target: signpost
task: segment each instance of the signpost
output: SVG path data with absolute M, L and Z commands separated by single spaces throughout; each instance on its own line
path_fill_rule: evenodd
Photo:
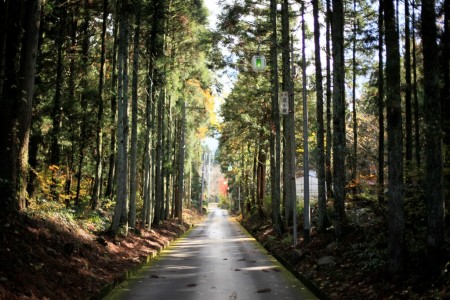
M 281 94 L 280 113 L 283 115 L 288 115 L 289 113 L 289 95 L 288 91 L 282 91 Z

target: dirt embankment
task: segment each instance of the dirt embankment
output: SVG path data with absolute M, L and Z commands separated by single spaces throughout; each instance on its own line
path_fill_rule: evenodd
M 292 247 L 293 241 L 290 228 L 284 235 L 278 236 L 268 218 L 261 218 L 253 216 L 240 220 L 244 226 L 265 248 L 281 261 L 323 299 L 450 299 L 450 263 L 443 267 L 442 274 L 435 276 L 428 276 L 424 274 L 423 263 L 423 257 L 408 257 L 409 260 L 418 263 L 411 263 L 405 267 L 405 272 L 394 277 L 388 275 L 386 262 L 387 246 L 379 236 L 385 231 L 383 220 L 371 211 L 356 208 L 348 212 L 349 218 L 354 219 L 352 225 L 347 228 L 347 232 L 342 241 L 337 243 L 334 238 L 333 230 L 331 229 L 324 233 L 319 233 L 313 230 L 310 243 L 306 244 L 301 236 L 303 231 L 301 224 L 298 228 L 299 236 L 297 247 Z
M 139 228 L 125 236 L 115 236 L 103 233 L 95 234 L 61 217 L 33 217 L 23 214 L 17 214 L 0 223 L 0 299 L 93 299 L 100 298 L 112 284 L 122 281 L 128 272 L 143 264 L 148 258 L 155 255 L 169 243 L 187 231 L 192 226 L 187 223 L 180 224 L 175 220 L 166 221 L 157 228 L 149 230 Z M 187 219 L 189 223 L 194 217 L 191 212 L 187 212 Z

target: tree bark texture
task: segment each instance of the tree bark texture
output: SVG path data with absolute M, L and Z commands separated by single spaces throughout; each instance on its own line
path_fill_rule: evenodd
M 416 28 L 415 6 L 413 0 L 412 19 L 412 62 L 413 82 L 412 89 L 413 87 L 414 109 L 414 150 L 416 167 L 421 169 L 421 150 L 420 131 L 419 108 L 418 90 L 417 73 L 417 53 L 415 28 Z
M 19 196 L 19 209 L 26 208 L 28 201 L 27 189 L 28 161 L 29 144 L 30 134 L 35 81 L 36 67 L 36 61 L 38 53 L 38 44 L 41 9 L 41 0 L 28 0 L 25 5 L 25 22 L 24 27 L 25 31 L 22 46 L 20 73 L 21 80 L 20 85 L 22 92 L 18 100 L 19 106 L 18 132 L 19 144 L 18 160 L 19 168 Z
M 413 135 L 412 112 L 412 106 L 411 83 L 411 46 L 410 23 L 410 18 L 409 1 L 405 1 L 404 10 L 405 8 L 405 49 L 404 58 L 405 80 L 404 90 L 405 96 L 405 160 L 407 171 L 406 177 L 408 178 L 412 177 L 410 173 L 412 169 L 413 147 Z
M 325 160 L 325 166 L 327 195 L 328 199 L 333 197 L 332 179 L 332 167 L 331 163 L 332 151 L 332 110 L 331 106 L 332 94 L 331 88 L 332 84 L 331 73 L 331 44 L 330 46 L 331 38 L 331 6 L 330 4 L 331 0 L 326 0 L 326 55 L 326 121 L 326 137 Z
M 441 114 L 440 87 L 439 66 L 437 42 L 437 34 L 435 4 L 435 0 L 422 0 L 422 18 L 421 22 L 422 26 L 423 53 L 424 65 L 424 105 L 426 108 L 424 112 L 425 116 L 425 159 L 426 163 L 425 172 L 425 191 L 428 215 L 427 222 L 427 238 L 429 265 L 430 271 L 437 273 L 439 269 L 440 253 L 445 244 L 445 205 L 443 189 L 443 168 L 442 145 Z
M 19 174 L 18 163 L 19 154 L 18 131 L 17 122 L 19 117 L 18 114 L 19 105 L 18 101 L 21 97 L 19 82 L 20 46 L 22 34 L 22 30 L 21 17 L 23 13 L 24 1 L 10 0 L 4 3 L 4 15 L 7 25 L 2 37 L 3 49 L 0 49 L 4 63 L 1 72 L 3 73 L 0 98 L 0 156 L 2 159 L 0 166 L 0 188 L 1 214 L 4 215 L 19 209 L 19 204 L 17 200 L 17 193 L 18 189 L 17 182 Z
M 271 165 L 271 178 L 272 182 L 271 187 L 272 195 L 272 222 L 275 229 L 279 234 L 284 231 L 281 220 L 280 207 L 280 179 L 281 151 L 280 147 L 281 143 L 280 132 L 280 119 L 278 95 L 279 91 L 278 73 L 277 26 L 277 0 L 270 0 L 270 16 L 272 33 L 271 38 L 271 79 L 272 101 L 272 125 L 270 145 L 271 149 L 271 157 L 270 161 Z
M 116 204 L 114 212 L 113 221 L 111 228 L 113 232 L 117 231 L 121 225 L 128 227 L 127 220 L 128 215 L 124 209 L 126 210 L 128 202 L 128 154 L 127 150 L 128 138 L 128 118 L 127 114 L 128 106 L 128 98 L 126 86 L 128 82 L 127 77 L 127 69 L 128 27 L 128 1 L 123 1 L 118 4 L 119 22 L 119 39 L 118 62 L 118 101 L 117 150 L 117 174 L 116 178 L 117 182 L 117 191 Z
M 292 225 L 294 207 L 296 199 L 296 187 L 295 180 L 296 172 L 295 155 L 296 151 L 295 136 L 294 102 L 293 84 L 291 76 L 290 41 L 289 16 L 289 5 L 288 0 L 284 0 L 282 7 L 282 87 L 283 91 L 287 91 L 289 96 L 289 114 L 283 118 L 283 129 L 285 145 L 284 158 L 283 173 L 285 204 L 285 217 L 286 227 Z
M 136 212 L 137 190 L 137 168 L 138 128 L 138 74 L 139 60 L 140 26 L 141 24 L 140 1 L 136 1 L 134 7 L 135 20 L 134 29 L 133 61 L 133 67 L 132 72 L 133 76 L 132 81 L 132 106 L 131 113 L 132 111 L 131 130 L 130 169 L 130 190 L 129 211 L 128 218 L 130 227 L 134 228 L 136 221 Z
M 377 178 L 378 190 L 378 202 L 383 204 L 384 200 L 384 184 L 385 151 L 385 115 L 384 107 L 385 109 L 384 88 L 384 72 L 383 49 L 384 21 L 383 23 L 383 0 L 379 0 L 379 5 L 378 28 L 379 32 L 378 37 L 378 58 L 379 62 L 378 69 L 378 124 L 379 129 L 378 140 L 378 174 Z
M 323 77 L 322 74 L 322 66 L 320 54 L 321 53 L 320 42 L 319 8 L 319 0 L 313 0 L 314 33 L 315 57 L 315 62 L 316 80 L 315 84 L 316 92 L 316 106 L 317 128 L 317 156 L 318 194 L 318 230 L 323 231 L 328 222 L 327 217 L 326 203 L 327 197 L 326 193 L 325 168 L 325 151 L 324 136 L 325 132 L 324 125 Z
M 393 0 L 384 0 L 384 15 L 385 27 L 390 29 L 385 31 L 386 53 L 386 97 L 387 119 L 388 149 L 388 202 L 388 237 L 389 259 L 389 271 L 393 274 L 400 272 L 403 268 L 404 229 L 405 225 L 403 203 L 404 199 L 403 168 L 403 143 L 402 120 L 400 81 L 400 62 L 398 25 L 396 21 L 394 5 Z
M 345 198 L 346 171 L 345 166 L 346 145 L 345 122 L 345 72 L 344 49 L 344 13 L 342 0 L 333 0 L 332 3 L 333 8 L 332 21 L 333 76 L 333 172 L 334 216 L 334 222 L 336 239 L 341 240 L 343 233 L 343 228 L 345 221 L 345 208 L 344 204 Z
M 116 131 L 115 124 L 117 124 L 117 85 L 118 81 L 117 70 L 117 65 L 118 29 L 118 25 L 117 21 L 114 22 L 113 33 L 114 39 L 112 48 L 111 63 L 111 86 L 110 107 L 111 111 L 110 120 L 110 136 L 111 138 L 109 147 L 110 153 L 108 162 L 109 166 L 108 168 L 107 183 L 105 191 L 105 197 L 111 199 L 113 198 L 113 194 L 116 171 L 116 143 L 116 135 L 117 135 Z
M 103 16 L 102 25 L 101 42 L 100 65 L 99 75 L 98 96 L 97 118 L 96 131 L 96 147 L 95 168 L 95 172 L 94 185 L 92 194 L 91 207 L 94 211 L 98 207 L 98 203 L 102 182 L 103 158 L 103 109 L 104 105 L 103 101 L 104 79 L 104 70 L 106 58 L 106 35 L 108 12 L 108 0 L 103 0 Z

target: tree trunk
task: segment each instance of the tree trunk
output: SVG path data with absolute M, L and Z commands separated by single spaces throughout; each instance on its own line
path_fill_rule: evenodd
M 38 159 L 38 153 L 39 145 L 42 141 L 42 136 L 35 133 L 35 134 L 31 135 L 29 145 L 29 166 L 30 166 L 28 174 L 27 192 L 30 200 L 31 199 L 35 198 L 37 189 L 36 190 L 37 185 L 37 181 L 38 177 L 36 171 L 39 162 Z M 33 128 L 33 123 L 32 126 Z
M 412 34 L 412 43 L 413 41 L 412 48 L 413 48 L 412 53 L 413 86 L 414 108 L 414 152 L 415 156 L 416 168 L 420 169 L 421 165 L 421 156 L 420 133 L 419 108 L 417 74 L 417 57 L 415 27 L 416 29 L 415 5 L 413 0 L 412 29 L 413 29 Z
M 28 157 L 30 133 L 34 91 L 36 68 L 36 62 L 38 51 L 39 28 L 40 24 L 41 6 L 41 0 L 28 0 L 25 5 L 25 18 L 26 22 L 24 27 L 25 31 L 22 46 L 20 73 L 21 82 L 20 83 L 21 90 L 20 99 L 18 99 L 19 107 L 18 129 L 19 147 L 18 156 L 19 166 L 19 180 L 18 184 L 19 198 L 19 209 L 25 208 L 28 203 L 27 187 L 28 163 Z
M 152 160 L 151 156 L 152 148 L 152 129 L 153 123 L 152 119 L 153 103 L 152 99 L 153 89 L 153 76 L 151 60 L 150 61 L 148 71 L 146 106 L 146 121 L 145 134 L 144 157 L 144 185 L 143 183 L 144 191 L 143 193 L 144 197 L 144 204 L 143 208 L 142 221 L 144 227 L 147 223 L 150 229 L 152 221 L 152 217 L 151 217 L 153 209 L 152 204 Z
M 124 57 L 123 64 L 123 92 L 122 96 L 123 118 L 123 143 L 121 143 L 124 160 L 123 161 L 123 169 L 118 171 L 118 176 L 123 176 L 122 181 L 124 183 L 123 198 L 121 213 L 121 224 L 124 225 L 126 234 L 128 232 L 129 222 L 128 218 L 129 200 L 129 157 L 128 153 L 129 135 L 129 118 L 128 114 L 129 108 L 129 98 L 128 94 L 129 84 L 129 43 L 130 35 L 129 31 L 130 29 L 129 25 L 130 15 L 130 3 L 126 0 L 123 5 L 125 9 L 124 24 L 124 49 L 123 53 Z
M 280 134 L 280 118 L 278 96 L 279 91 L 278 72 L 278 64 L 277 60 L 278 56 L 277 43 L 277 0 L 270 0 L 270 16 L 272 33 L 271 40 L 271 61 L 272 65 L 271 67 L 272 113 L 272 120 L 274 129 L 271 132 L 270 146 L 271 150 L 270 157 L 271 166 L 272 210 L 272 223 L 277 233 L 280 234 L 284 231 L 281 219 L 280 210 L 280 159 L 281 155 L 280 150 L 281 141 Z
M 3 160 L 0 166 L 0 199 L 2 208 L 0 214 L 3 216 L 11 212 L 17 211 L 19 207 L 17 199 L 18 168 L 19 149 L 17 131 L 18 110 L 17 109 L 19 104 L 17 102 L 20 96 L 18 67 L 20 62 L 20 44 L 22 33 L 21 18 L 23 11 L 24 1 L 10 0 L 6 2 L 6 9 L 4 13 L 6 17 L 6 25 L 4 40 L 4 48 L 2 49 L 2 55 L 4 59 L 4 74 L 0 102 L 0 156 Z
M 111 231 L 116 232 L 119 228 L 122 225 L 128 228 L 127 219 L 128 214 L 124 211 L 128 206 L 128 159 L 127 155 L 128 133 L 128 118 L 127 114 L 128 106 L 127 83 L 128 85 L 127 74 L 127 69 L 128 27 L 128 0 L 123 1 L 118 3 L 119 23 L 119 40 L 118 63 L 118 105 L 117 148 L 118 152 L 117 165 L 117 196 L 112 225 L 111 226 Z
M 304 239 L 305 243 L 310 243 L 311 225 L 310 193 L 309 190 L 309 148 L 308 117 L 307 92 L 306 58 L 306 53 L 305 55 L 306 45 L 306 39 L 305 16 L 305 6 L 303 1 L 301 6 L 302 24 L 301 22 L 302 32 L 302 89 L 303 123 L 303 148 L 304 150 L 303 157 L 304 201 L 304 211 L 303 215 L 304 223 L 303 227 L 304 231 Z M 294 239 L 294 247 L 296 244 L 296 239 Z M 294 238 L 296 238 L 296 234 L 294 234 Z
M 106 48 L 106 34 L 108 11 L 108 0 L 103 0 L 103 16 L 102 25 L 101 42 L 100 65 L 99 75 L 98 98 L 98 110 L 97 114 L 96 135 L 95 177 L 91 203 L 91 209 L 94 210 L 98 208 L 98 202 L 100 195 L 103 164 L 102 165 L 103 153 L 103 99 L 104 77 L 105 56 Z
M 166 124 L 165 124 L 167 92 L 165 86 L 163 88 L 163 92 L 160 99 L 162 101 L 161 106 L 161 110 L 158 118 L 160 117 L 160 120 L 158 119 L 158 125 L 161 127 L 157 129 L 161 131 L 161 139 L 157 141 L 160 143 L 160 149 L 161 153 L 160 154 L 161 167 L 160 179 L 157 183 L 157 187 L 160 191 L 160 197 L 155 199 L 160 203 L 159 209 L 160 207 L 159 217 L 160 221 L 165 221 L 165 180 L 167 168 L 166 163 Z M 165 77 L 166 71 L 164 67 L 163 76 Z
M 163 206 L 164 196 L 164 188 L 162 174 L 163 152 L 163 135 L 162 131 L 164 107 L 163 109 L 165 97 L 165 85 L 164 62 L 160 61 L 164 56 L 164 38 L 166 27 L 166 9 L 168 4 L 164 1 L 158 0 L 153 2 L 154 16 L 153 16 L 151 33 L 150 48 L 150 54 L 154 61 L 151 62 L 154 69 L 154 87 L 153 100 L 154 98 L 157 114 L 156 138 L 155 161 L 155 181 L 154 188 L 155 198 L 154 217 L 153 224 L 154 222 L 157 226 L 161 220 L 161 207 Z M 160 93 L 156 97 L 156 90 Z
M 248 193 L 248 179 L 247 172 L 246 168 L 247 168 L 246 164 L 244 148 L 244 144 L 242 144 L 241 147 L 241 166 L 242 166 L 240 183 L 238 189 L 239 187 L 239 192 L 238 199 L 241 212 L 242 216 L 242 218 L 245 218 L 245 200 Z
M 51 142 L 51 149 L 50 164 L 59 166 L 60 162 L 60 149 L 59 142 L 63 116 L 62 107 L 62 87 L 64 82 L 63 75 L 64 68 L 63 59 L 65 38 L 66 20 L 66 16 L 67 14 L 65 5 L 61 5 L 58 10 L 59 15 L 58 30 L 58 35 L 56 40 L 57 48 L 56 74 L 55 81 L 55 94 L 53 98 L 53 104 L 51 116 L 52 121 Z M 53 191 L 53 197 L 57 196 L 56 191 Z
M 439 65 L 437 42 L 437 34 L 435 4 L 435 0 L 422 0 L 422 34 L 423 48 L 424 70 L 424 93 L 425 119 L 425 158 L 426 162 L 425 173 L 425 191 L 428 215 L 427 224 L 428 266 L 431 273 L 435 274 L 439 274 L 439 265 L 442 260 L 442 255 L 445 245 L 445 205 L 443 189 L 443 168 L 442 145 L 441 112 Z
M 345 186 L 346 182 L 345 175 L 345 149 L 346 145 L 345 122 L 345 72 L 344 49 L 344 13 L 342 0 L 333 0 L 332 3 L 333 8 L 332 21 L 333 76 L 333 175 L 334 183 L 333 181 L 334 207 L 334 223 L 336 239 L 341 240 L 343 233 L 343 228 L 345 221 L 345 208 L 344 204 L 345 198 Z
M 356 4 L 356 0 L 353 0 L 353 30 L 352 53 L 352 103 L 353 139 L 353 144 L 352 163 L 351 167 L 352 171 L 352 179 L 354 185 L 352 189 L 354 195 L 356 191 L 357 165 L 357 154 L 358 136 L 357 131 L 358 125 L 357 121 L 356 98 L 356 81 L 357 76 L 356 55 L 357 31 Z
M 326 180 L 327 198 L 333 198 L 332 177 L 331 157 L 332 155 L 332 130 L 331 126 L 332 120 L 331 102 L 332 96 L 331 85 L 332 87 L 331 70 L 331 44 L 330 46 L 331 38 L 331 9 L 330 0 L 326 0 L 327 9 L 326 24 L 326 83 L 327 81 L 326 90 L 326 138 L 325 161 L 325 174 Z
M 177 193 L 178 193 L 175 205 L 175 209 L 177 217 L 181 224 L 183 220 L 182 213 L 182 206 L 184 194 L 184 170 L 185 148 L 185 133 L 186 111 L 186 106 L 184 100 L 180 100 L 181 102 L 180 138 L 178 157 L 178 172 Z
M 384 105 L 385 107 L 384 98 L 384 75 L 383 52 L 383 37 L 384 33 L 383 10 L 383 0 L 379 0 L 379 7 L 378 26 L 379 30 L 378 41 L 378 58 L 379 62 L 378 69 L 378 123 L 379 127 L 378 142 L 378 178 L 377 176 L 378 184 L 378 200 L 379 204 L 384 203 L 384 179 L 385 145 L 385 136 Z
M 117 49 L 118 39 L 117 34 L 118 30 L 117 21 L 115 21 L 113 31 L 114 40 L 112 48 L 111 63 L 111 82 L 110 105 L 111 109 L 110 122 L 110 145 L 109 166 L 107 178 L 107 183 L 105 191 L 105 197 L 111 199 L 113 198 L 113 188 L 115 180 L 116 156 L 116 129 L 115 124 L 117 124 L 117 117 L 116 119 L 117 111 L 117 69 L 116 71 L 117 63 Z
M 173 185 L 173 198 L 172 200 L 173 204 L 171 210 L 171 218 L 174 218 L 178 213 L 178 201 L 179 195 L 178 191 L 179 167 L 179 152 L 180 130 L 180 118 L 175 118 L 174 123 L 174 143 L 173 147 L 174 155 L 174 175 L 172 180 L 173 182 L 172 187 Z M 208 157 L 208 162 L 209 160 L 209 155 Z
M 138 88 L 139 50 L 140 35 L 141 13 L 140 14 L 141 8 L 140 1 L 136 1 L 134 5 L 135 21 L 134 32 L 133 67 L 132 74 L 133 72 L 132 85 L 132 110 L 131 133 L 131 146 L 130 153 L 131 151 L 130 164 L 130 189 L 129 212 L 128 218 L 130 227 L 134 228 L 136 224 L 136 209 L 137 187 L 137 159 L 138 137 Z
M 85 157 L 86 144 L 88 137 L 87 126 L 88 128 L 87 120 L 87 116 L 88 98 L 87 100 L 89 86 L 88 77 L 89 51 L 89 13 L 88 2 L 84 2 L 84 18 L 82 27 L 81 32 L 82 33 L 81 58 L 82 63 L 81 65 L 82 79 L 80 84 L 82 88 L 82 90 L 80 98 L 82 114 L 83 113 L 80 132 L 81 131 L 79 142 L 79 156 L 77 176 L 77 187 L 75 199 L 75 206 L 79 206 L 79 200 L 81 188 L 82 176 L 82 170 Z
M 259 148 L 260 147 L 259 142 L 256 142 L 256 145 L 254 149 L 253 159 L 252 178 L 252 194 L 250 202 L 250 209 L 254 207 L 256 207 L 258 191 L 257 175 L 258 173 L 257 167 Z
M 167 167 L 165 173 L 165 203 L 164 220 L 169 219 L 170 207 L 170 202 L 171 194 L 170 185 L 171 181 L 172 169 L 172 165 L 168 165 L 173 163 L 173 157 L 171 149 L 172 129 L 172 118 L 171 101 L 172 97 L 169 96 L 169 100 L 167 106 L 167 128 L 165 152 L 165 159 Z M 201 213 L 201 208 L 200 211 Z
M 163 90 L 160 90 L 158 97 L 157 110 L 158 111 L 157 118 L 156 150 L 155 181 L 155 203 L 154 224 L 158 226 L 161 221 L 161 208 L 163 204 L 164 198 L 164 186 L 163 184 L 164 180 L 162 172 L 163 166 L 163 130 L 163 126 L 164 100 L 165 96 Z
M 293 84 L 291 76 L 290 43 L 289 14 L 289 5 L 288 0 L 284 0 L 282 7 L 282 73 L 282 90 L 289 93 L 289 114 L 283 118 L 285 149 L 283 172 L 283 181 L 285 200 L 285 217 L 286 227 L 292 225 L 293 219 L 293 214 L 296 198 L 296 189 L 295 180 L 296 172 L 295 155 L 296 151 L 295 146 L 295 132 L 294 103 Z
M 389 203 L 388 224 L 389 271 L 393 274 L 400 272 L 403 268 L 404 227 L 404 220 L 403 201 L 404 197 L 403 176 L 403 144 L 402 121 L 400 82 L 400 69 L 399 36 L 395 16 L 395 12 L 393 0 L 384 0 L 384 18 L 386 30 L 386 93 L 388 148 L 388 199 Z
M 413 133 L 412 116 L 412 111 L 411 88 L 411 49 L 410 26 L 410 22 L 409 1 L 405 1 L 404 10 L 405 8 L 405 50 L 404 57 L 405 79 L 405 85 L 404 89 L 405 95 L 405 154 L 406 172 L 406 176 L 409 180 L 411 179 L 412 163 L 413 154 L 412 150 L 413 146 L 412 131 Z
M 78 22 L 77 24 L 78 9 L 71 12 L 70 17 L 70 39 L 71 45 L 68 52 L 70 53 L 69 73 L 67 81 L 67 86 L 68 102 L 72 103 L 76 103 L 75 90 L 75 82 L 77 70 L 76 67 L 76 50 L 78 41 L 77 40 Z M 64 184 L 64 192 L 66 196 L 65 202 L 67 209 L 70 205 L 71 200 L 71 194 L 72 182 L 74 173 L 75 149 L 75 145 L 77 142 L 76 124 L 72 124 L 68 123 L 70 130 L 70 151 L 67 155 L 66 162 L 66 171 L 67 177 Z M 73 116 L 73 112 L 67 110 L 66 114 L 69 119 Z
M 1 22 L 0 31 L 0 99 L 4 98 L 3 97 L 3 89 L 5 77 L 5 53 L 7 42 L 8 33 L 7 26 L 9 25 L 8 20 L 9 11 L 8 10 L 10 1 L 0 1 L 0 18 Z
M 63 72 L 64 70 L 64 64 L 63 59 L 65 38 L 66 22 L 67 13 L 65 5 L 60 1 L 60 6 L 57 11 L 59 13 L 58 34 L 56 39 L 57 49 L 57 54 L 55 86 L 55 94 L 53 98 L 53 105 L 51 115 L 52 122 L 51 139 L 51 148 L 50 164 L 56 166 L 60 166 L 60 148 L 59 141 L 61 137 L 60 135 L 63 119 L 62 89 L 64 82 Z M 52 197 L 54 201 L 59 201 L 59 193 L 56 189 L 57 185 L 56 178 L 57 169 L 52 167 L 52 182 L 50 188 Z
M 450 146 L 450 0 L 444 0 L 444 31 L 442 41 L 442 45 L 441 64 L 443 84 L 442 88 L 441 97 L 441 107 L 442 115 L 441 119 L 442 127 L 444 135 L 443 141 L 447 150 Z
M 259 216 L 261 217 L 264 215 L 263 208 L 263 203 L 265 194 L 266 176 L 265 178 L 266 166 L 266 162 L 267 158 L 265 153 L 261 146 L 259 148 L 257 163 L 257 207 Z
M 323 86 L 322 67 L 320 55 L 321 50 L 320 45 L 320 36 L 319 13 L 319 0 L 313 0 L 312 3 L 313 7 L 314 27 L 315 62 L 315 66 L 316 80 L 315 84 L 316 92 L 316 105 L 317 127 L 317 161 L 318 189 L 318 227 L 319 231 L 324 231 L 328 223 L 326 202 L 327 200 L 325 181 L 325 160 L 324 137 L 325 130 L 324 129 L 324 120 L 323 97 Z

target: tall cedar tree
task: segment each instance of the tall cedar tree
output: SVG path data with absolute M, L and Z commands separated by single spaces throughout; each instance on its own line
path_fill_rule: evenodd
M 19 208 L 24 208 L 27 206 L 28 198 L 26 187 L 27 187 L 28 163 L 28 157 L 30 133 L 33 103 L 35 81 L 36 67 L 36 62 L 38 51 L 38 42 L 40 21 L 41 9 L 41 0 L 30 0 L 25 2 L 24 34 L 22 43 L 20 67 L 19 71 L 20 77 L 20 88 L 21 92 L 18 100 L 18 135 L 19 149 L 18 154 L 19 180 L 18 184 L 19 200 Z
M 412 14 L 412 70 L 413 74 L 412 85 L 414 104 L 413 103 L 414 109 L 414 144 L 415 164 L 417 169 L 421 169 L 421 145 L 420 132 L 419 109 L 418 84 L 417 77 L 418 77 L 417 72 L 417 57 L 416 34 L 416 23 L 415 10 L 416 12 L 415 5 L 415 1 L 413 1 Z
M 441 253 L 445 244 L 445 206 L 443 188 L 443 169 L 442 146 L 441 113 L 440 88 L 439 65 L 437 42 L 437 34 L 435 4 L 435 0 L 422 0 L 422 18 L 421 22 L 422 26 L 423 53 L 424 65 L 424 104 L 427 109 L 425 109 L 425 157 L 426 161 L 425 176 L 425 192 L 427 205 L 428 217 L 427 243 L 428 247 L 428 265 L 432 273 L 437 273 L 439 270 L 439 262 L 442 257 Z
M 284 0 L 282 8 L 282 90 L 288 92 L 288 98 L 289 114 L 283 118 L 283 128 L 285 147 L 284 151 L 283 178 L 285 209 L 285 216 L 286 226 L 290 226 L 293 220 L 292 213 L 293 212 L 296 199 L 296 185 L 295 181 L 296 171 L 295 157 L 296 151 L 295 132 L 294 103 L 293 84 L 291 76 L 290 45 L 289 14 L 289 4 L 287 0 Z
M 101 39 L 100 62 L 99 76 L 98 93 L 98 106 L 96 126 L 96 138 L 95 173 L 94 184 L 92 194 L 91 207 L 94 211 L 97 208 L 100 195 L 102 177 L 103 161 L 103 120 L 104 114 L 103 110 L 104 105 L 103 101 L 104 79 L 104 73 L 106 57 L 106 35 L 108 12 L 108 0 L 103 0 L 103 15 L 102 24 Z
M 321 53 L 320 42 L 319 8 L 319 0 L 313 0 L 314 33 L 315 57 L 315 64 L 316 80 L 315 84 L 316 92 L 316 105 L 317 127 L 317 164 L 318 186 L 318 230 L 323 231 L 328 223 L 326 209 L 326 201 L 325 170 L 325 159 L 324 136 L 325 131 L 324 126 L 323 78 L 322 73 L 322 66 L 320 54 Z
M 441 67 L 442 71 L 443 83 L 441 97 L 441 104 L 442 117 L 441 121 L 444 134 L 444 143 L 448 150 L 450 147 L 450 0 L 444 0 L 444 30 L 442 40 Z M 447 161 L 447 165 L 449 164 Z
M 118 78 L 117 73 L 117 57 L 118 35 L 118 18 L 115 18 L 113 24 L 113 43 L 111 51 L 111 76 L 110 87 L 111 91 L 110 96 L 110 109 L 111 111 L 109 120 L 110 128 L 110 143 L 109 147 L 110 153 L 108 161 L 108 169 L 107 182 L 104 194 L 106 198 L 112 199 L 113 195 L 114 185 L 116 166 L 116 128 L 115 124 L 117 123 L 117 82 Z
M 271 71 L 272 101 L 272 116 L 273 128 L 271 132 L 270 147 L 270 158 L 272 195 L 272 222 L 276 231 L 280 234 L 284 231 L 280 213 L 280 167 L 281 163 L 280 146 L 281 142 L 280 133 L 280 119 L 278 95 L 279 91 L 278 74 L 278 67 L 277 22 L 277 0 L 270 0 L 270 16 L 272 33 L 271 40 L 271 46 L 270 50 L 271 54 Z
M 384 202 L 384 173 L 385 151 L 385 126 L 384 109 L 385 105 L 384 96 L 384 72 L 383 49 L 383 36 L 384 32 L 383 21 L 383 0 L 379 0 L 378 32 L 378 83 L 377 81 L 378 89 L 378 125 L 379 129 L 378 140 L 378 172 L 377 183 L 378 187 L 377 191 L 378 201 L 380 204 Z
M 157 123 L 155 167 L 155 191 L 154 224 L 157 225 L 161 222 L 161 209 L 164 198 L 162 170 L 163 166 L 163 127 L 162 129 L 165 97 L 165 75 L 162 60 L 164 56 L 164 37 L 166 29 L 167 7 L 166 1 L 156 0 L 153 4 L 154 13 L 151 37 L 153 45 L 151 49 L 151 56 L 153 60 L 154 81 L 153 100 L 156 104 L 157 116 Z
M 331 26 L 332 28 L 333 77 L 333 169 L 334 218 L 334 223 L 336 239 L 341 240 L 343 233 L 343 227 L 345 223 L 345 207 L 344 205 L 346 177 L 345 170 L 346 139 L 345 128 L 345 72 L 344 49 L 344 6 L 342 0 L 332 0 L 333 9 Z
M 130 164 L 130 189 L 129 214 L 128 216 L 130 227 L 134 228 L 136 221 L 136 213 L 137 191 L 138 186 L 137 181 L 137 175 L 138 129 L 138 73 L 140 50 L 139 44 L 140 42 L 141 14 L 141 7 L 140 0 L 134 1 L 133 10 L 135 18 L 134 31 L 133 59 L 132 76 L 132 105 L 131 113 L 132 111 L 131 130 L 131 146 L 130 153 L 131 151 Z
M 75 206 L 80 206 L 80 198 L 83 166 L 87 153 L 86 149 L 88 145 L 87 143 L 88 139 L 88 114 L 87 114 L 89 91 L 88 69 L 89 63 L 89 54 L 90 40 L 89 33 L 90 11 L 90 5 L 92 5 L 85 0 L 83 7 L 83 22 L 81 28 L 82 41 L 81 42 L 81 66 L 82 78 L 80 84 L 82 89 L 81 98 L 81 108 L 83 113 L 81 123 L 80 136 L 78 141 L 79 147 L 77 178 L 77 183 L 75 201 Z
M 3 3 L 2 16 L 6 26 L 2 32 L 1 40 L 0 59 L 2 68 L 0 71 L 3 76 L 0 76 L 0 128 L 0 156 L 2 160 L 0 164 L 0 198 L 2 210 L 2 215 L 15 211 L 19 208 L 17 198 L 18 166 L 18 154 L 19 148 L 17 132 L 18 108 L 18 103 L 20 95 L 19 84 L 19 75 L 20 53 L 22 30 L 22 21 L 24 1 L 9 0 Z
M 356 97 L 357 67 L 356 56 L 357 48 L 356 50 L 357 38 L 357 31 L 358 23 L 356 5 L 356 0 L 353 0 L 353 26 L 352 49 L 352 121 L 353 129 L 352 127 L 353 135 L 353 144 L 351 164 L 351 176 L 353 181 L 356 181 L 357 173 L 357 169 L 358 153 L 357 149 L 358 143 L 358 136 L 357 132 L 358 124 L 357 120 Z M 356 187 L 357 186 L 353 185 L 353 193 L 357 192 L 356 191 Z
M 405 8 L 405 47 L 404 58 L 405 80 L 404 88 L 405 98 L 405 159 L 406 167 L 407 175 L 406 173 L 407 178 L 412 177 L 410 173 L 413 154 L 412 155 L 413 141 L 412 143 L 413 138 L 412 134 L 413 130 L 412 119 L 412 111 L 411 78 L 411 48 L 410 25 L 410 18 L 409 1 L 405 1 L 404 10 Z
M 128 78 L 128 72 L 127 67 L 128 63 L 128 40 L 129 36 L 128 32 L 129 18 L 129 12 L 128 1 L 125 0 L 118 3 L 119 31 L 118 69 L 118 100 L 117 153 L 117 195 L 111 231 L 116 232 L 122 224 L 128 230 L 128 215 L 127 211 L 128 203 L 128 153 L 127 149 L 128 141 L 128 96 L 127 92 Z
M 386 97 L 387 119 L 388 149 L 388 199 L 389 203 L 388 224 L 389 269 L 391 273 L 397 273 L 403 269 L 403 258 L 404 230 L 405 224 L 403 207 L 404 195 L 403 172 L 403 143 L 402 120 L 400 81 L 400 68 L 399 35 L 396 20 L 393 0 L 384 0 L 384 15 L 385 27 L 390 29 L 385 31 L 386 53 Z
M 326 170 L 325 168 L 326 176 L 327 198 L 333 198 L 332 177 L 332 169 L 331 165 L 332 149 L 332 132 L 331 128 L 332 118 L 332 107 L 331 109 L 332 92 L 331 85 L 332 87 L 331 70 L 331 36 L 331 15 L 332 17 L 331 8 L 331 0 L 326 0 L 326 38 L 325 36 L 326 44 L 326 139 L 325 158 Z
M 4 25 L 0 31 L 0 74 L 2 74 L 0 81 L 0 120 L 2 129 L 0 135 L 0 152 L 2 160 L 0 164 L 0 196 L 3 215 L 26 207 L 28 198 L 26 191 L 28 168 L 28 150 L 33 102 L 40 20 L 41 0 L 32 1 L 3 1 L 0 11 Z
M 309 151 L 308 138 L 309 134 L 308 127 L 308 116 L 307 93 L 307 84 L 306 61 L 306 39 L 305 4 L 306 3 L 302 2 L 301 7 L 301 11 L 302 19 L 301 23 L 302 33 L 302 79 L 302 98 L 303 110 L 302 114 L 303 118 L 303 146 L 304 150 L 303 159 L 303 168 L 304 174 L 303 178 L 304 186 L 304 211 L 303 215 L 304 221 L 304 239 L 306 243 L 310 243 L 311 223 L 311 219 L 309 177 Z

